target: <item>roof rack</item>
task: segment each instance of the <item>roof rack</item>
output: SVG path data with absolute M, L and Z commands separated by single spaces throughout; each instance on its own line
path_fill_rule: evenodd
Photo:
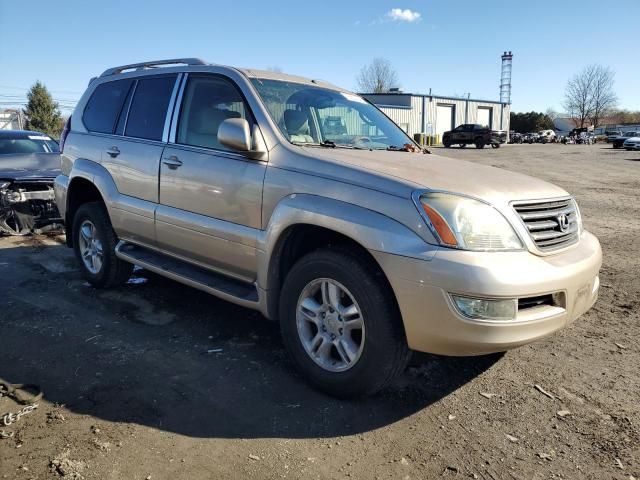
M 119 74 L 126 70 L 139 70 L 151 68 L 163 65 L 176 65 L 180 64 L 191 65 L 207 65 L 207 63 L 198 58 L 179 58 L 177 59 L 172 59 L 153 61 L 139 63 L 120 66 L 107 69 L 99 76 L 102 77 Z

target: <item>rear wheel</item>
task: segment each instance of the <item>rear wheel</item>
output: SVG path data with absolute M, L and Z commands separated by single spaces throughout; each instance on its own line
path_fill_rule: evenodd
M 371 394 L 384 387 L 406 367 L 410 355 L 400 315 L 389 285 L 376 265 L 364 256 L 347 250 L 326 248 L 310 253 L 298 261 L 288 274 L 283 286 L 280 303 L 281 327 L 283 341 L 297 368 L 314 387 L 335 396 L 345 398 Z
M 476 138 L 475 143 L 475 147 L 478 149 L 483 149 L 485 145 L 485 144 L 484 140 L 480 138 Z
M 91 202 L 81 205 L 75 214 L 72 231 L 74 250 L 84 276 L 91 285 L 101 288 L 105 288 L 125 283 L 130 277 L 133 270 L 133 265 L 116 258 L 115 249 L 118 239 L 114 232 L 105 206 L 99 202 Z

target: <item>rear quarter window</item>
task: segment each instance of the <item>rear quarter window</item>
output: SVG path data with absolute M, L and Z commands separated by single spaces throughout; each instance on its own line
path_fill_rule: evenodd
M 104 83 L 96 87 L 85 108 L 83 115 L 83 122 L 86 128 L 91 132 L 106 133 L 113 133 L 117 119 L 125 99 L 133 83 L 131 78 Z
M 166 75 L 157 77 L 145 78 L 138 80 L 126 123 L 125 136 L 133 137 L 151 140 L 161 140 L 168 107 L 177 75 Z

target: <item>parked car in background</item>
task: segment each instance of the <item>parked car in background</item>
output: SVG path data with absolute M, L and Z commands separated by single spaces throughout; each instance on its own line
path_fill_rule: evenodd
M 62 227 L 62 221 L 54 200 L 53 180 L 60 172 L 60 157 L 57 143 L 47 135 L 32 131 L 0 130 L 0 234 L 23 235 L 33 232 L 41 232 Z
M 530 132 L 523 135 L 523 142 L 531 144 L 537 142 L 539 135 L 539 134 L 534 132 Z
M 625 141 L 631 138 L 640 136 L 640 131 L 629 131 L 622 133 L 624 134 L 614 137 L 612 137 L 610 141 L 615 149 L 622 148 Z
M 623 146 L 627 151 L 636 150 L 640 150 L 640 136 L 635 136 L 637 137 L 632 137 L 625 140 L 623 144 Z
M 499 148 L 501 144 L 506 142 L 506 132 L 493 130 L 488 127 L 477 124 L 463 124 L 452 130 L 444 133 L 442 139 L 442 144 L 446 149 L 456 144 L 461 147 L 465 147 L 470 144 L 474 144 L 476 148 L 483 149 L 486 145 L 490 145 L 494 148 Z
M 613 140 L 613 138 L 621 136 L 623 132 L 619 130 L 606 130 L 605 133 L 606 138 L 606 142 L 609 143 Z
M 551 143 L 556 141 L 556 134 L 554 130 L 543 130 L 538 133 L 538 136 L 537 141 L 540 143 Z
M 66 221 L 67 240 L 88 283 L 100 289 L 125 283 L 136 265 L 279 320 L 283 341 L 295 365 L 313 385 L 340 398 L 369 394 L 387 385 L 408 363 L 411 349 L 447 355 L 474 355 L 507 350 L 553 334 L 587 311 L 597 299 L 602 254 L 598 240 L 584 229 L 577 202 L 561 187 L 504 169 L 425 154 L 395 123 L 362 97 L 324 82 L 272 72 L 211 65 L 197 59 L 177 59 L 111 68 L 89 84 L 66 128 L 62 145 L 62 173 L 55 180 L 56 201 Z
M 519 144 L 523 143 L 523 135 L 519 133 L 514 131 L 510 131 L 509 136 L 509 143 L 514 144 Z

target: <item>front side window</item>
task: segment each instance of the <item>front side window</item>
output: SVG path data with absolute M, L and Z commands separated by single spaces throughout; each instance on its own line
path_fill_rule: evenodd
M 86 106 L 82 117 L 85 127 L 92 132 L 112 134 L 119 114 L 122 108 L 125 99 L 133 83 L 132 79 L 127 79 L 107 82 L 97 86 Z
M 262 79 L 251 79 L 270 115 L 283 134 L 292 143 L 302 145 L 333 145 L 337 147 L 367 149 L 401 149 L 408 144 L 413 146 L 412 140 L 395 124 L 378 109 L 359 96 L 344 92 L 285 81 Z
M 218 141 L 218 130 L 223 121 L 234 118 L 246 119 L 251 123 L 249 111 L 240 93 L 233 83 L 223 78 L 215 76 L 194 76 L 190 75 L 184 92 L 182 106 L 177 129 L 176 143 L 193 146 L 223 150 L 231 150 Z
M 177 75 L 165 75 L 163 76 L 145 78 L 138 80 L 126 121 L 125 136 L 161 141 L 168 107 Z

